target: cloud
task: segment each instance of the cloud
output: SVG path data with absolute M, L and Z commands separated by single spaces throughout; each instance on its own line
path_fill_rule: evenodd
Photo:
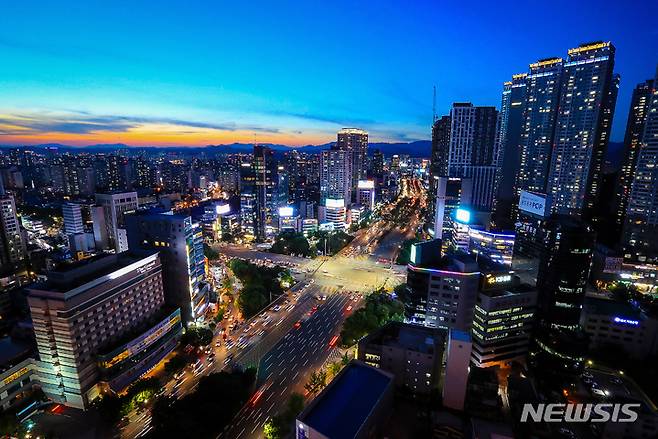
M 167 125 L 184 128 L 186 133 L 194 133 L 195 128 L 201 130 L 234 131 L 241 130 L 269 133 L 279 133 L 279 129 L 260 126 L 248 125 L 239 125 L 234 122 L 220 123 L 212 123 L 172 118 L 146 117 L 139 117 L 123 115 L 94 115 L 83 111 L 64 114 L 40 113 L 17 113 L 0 115 L 0 135 L 23 135 L 49 133 L 86 134 L 101 132 L 109 132 L 122 133 L 146 125 Z

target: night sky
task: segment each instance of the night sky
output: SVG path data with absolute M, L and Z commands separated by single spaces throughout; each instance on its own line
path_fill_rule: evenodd
M 0 144 L 33 144 L 55 142 L 76 145 L 119 142 L 135 145 L 199 145 L 255 141 L 300 145 L 325 143 L 334 140 L 336 130 L 346 125 L 368 129 L 373 141 L 407 141 L 430 138 L 433 84 L 437 86 L 438 114 L 446 113 L 452 101 L 469 101 L 479 105 L 500 105 L 502 83 L 537 59 L 565 55 L 568 48 L 593 40 L 611 40 L 617 48 L 616 70 L 622 78 L 612 137 L 615 142 L 623 138 L 632 87 L 654 75 L 658 58 L 658 2 L 586 1 L 515 2 L 471 1 L 344 2 L 226 1 L 175 2 L 4 1 L 0 15 Z

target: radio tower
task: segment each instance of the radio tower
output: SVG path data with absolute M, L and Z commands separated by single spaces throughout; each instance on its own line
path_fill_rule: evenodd
M 435 123 L 437 119 L 436 110 L 436 87 L 434 84 L 433 89 L 433 106 L 432 110 L 433 116 L 432 121 L 433 125 Z

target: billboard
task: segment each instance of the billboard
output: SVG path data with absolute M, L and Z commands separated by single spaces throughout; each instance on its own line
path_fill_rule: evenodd
M 335 199 L 327 198 L 325 202 L 325 206 L 329 208 L 341 208 L 345 207 L 345 203 L 344 199 Z
M 231 209 L 229 204 L 216 204 L 216 214 L 220 215 L 224 214 L 229 213 Z
M 292 217 L 293 215 L 293 207 L 289 206 L 285 206 L 283 207 L 279 207 L 279 216 L 282 217 Z
M 358 183 L 358 189 L 374 189 L 374 181 L 372 180 L 359 180 Z
M 525 191 L 521 189 L 520 195 L 519 202 L 518 206 L 520 210 L 542 217 L 546 215 L 547 207 L 546 196 Z
M 470 223 L 471 217 L 471 212 L 468 210 L 462 208 L 458 208 L 455 212 L 455 219 L 459 222 L 465 224 L 466 224 Z

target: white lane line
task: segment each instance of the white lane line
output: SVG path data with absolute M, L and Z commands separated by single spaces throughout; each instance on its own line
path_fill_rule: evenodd
M 292 380 L 294 381 L 297 377 L 299 375 L 299 371 L 297 371 L 293 377 Z
M 281 395 L 283 395 L 286 391 L 288 387 L 287 385 L 282 391 L 280 394 Z

